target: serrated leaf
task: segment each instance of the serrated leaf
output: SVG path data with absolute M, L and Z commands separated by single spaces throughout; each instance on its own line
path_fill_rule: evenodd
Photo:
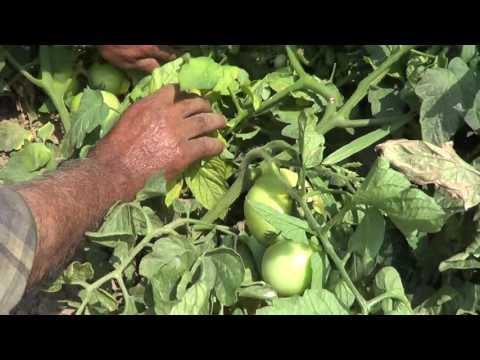
M 258 283 L 253 283 L 248 286 L 240 288 L 238 292 L 239 297 L 254 299 L 261 300 L 271 300 L 278 297 L 276 291 L 267 284 L 263 282 Z
M 272 305 L 262 308 L 257 311 L 257 315 L 348 315 L 348 313 L 335 296 L 328 290 L 321 289 L 319 290 L 306 290 L 303 296 L 298 296 L 287 298 L 272 299 Z
M 480 131 L 480 90 L 475 97 L 473 104 L 473 105 L 468 111 L 465 117 L 465 121 L 470 127 L 473 131 L 478 132 Z
M 139 271 L 142 276 L 151 279 L 163 272 L 163 268 L 169 265 L 173 267 L 178 274 L 181 274 L 191 266 L 196 258 L 196 254 L 191 244 L 185 240 L 178 238 L 165 238 L 156 241 L 153 247 L 153 251 L 143 258 L 140 264 Z
M 342 304 L 345 309 L 350 309 L 354 303 L 355 301 L 355 296 L 345 282 L 345 281 L 341 280 L 334 286 L 333 291 L 334 293 L 339 302 Z
M 87 135 L 100 126 L 107 117 L 109 113 L 110 109 L 104 102 L 103 97 L 100 91 L 95 91 L 87 88 L 83 93 L 81 100 L 79 110 L 72 115 L 72 128 L 65 136 L 61 145 L 62 154 L 67 158 L 71 157 L 74 151 L 82 146 Z
M 227 181 L 227 167 L 224 161 L 217 157 L 215 157 L 210 159 L 203 164 L 198 163 L 187 170 L 185 174 L 185 179 L 188 186 L 197 201 L 199 201 L 203 206 L 209 210 L 215 206 L 225 194 L 228 190 Z
M 167 207 L 169 207 L 173 204 L 175 200 L 179 199 L 180 196 L 182 192 L 184 182 L 183 177 L 181 180 L 169 182 L 167 185 L 167 192 L 165 196 L 165 203 Z
M 173 84 L 177 84 L 179 82 L 178 73 L 184 62 L 184 59 L 180 57 L 157 68 L 151 73 L 151 78 L 148 82 L 148 92 L 144 92 L 141 97 L 149 96 L 163 87 L 167 85 Z M 137 92 L 142 87 L 136 88 Z M 134 97 L 138 99 L 138 95 Z
M 26 145 L 19 151 L 12 154 L 6 166 L 0 170 L 0 180 L 2 180 L 6 183 L 13 183 L 31 180 L 35 177 L 41 174 L 49 168 L 55 165 L 54 153 L 50 148 L 40 143 L 30 143 Z
M 143 235 L 145 232 L 145 221 L 141 222 L 140 219 L 144 219 L 146 215 L 144 209 L 129 203 L 123 203 L 116 205 L 110 209 L 101 227 L 95 232 L 87 232 L 86 235 L 93 241 L 103 246 L 114 248 L 120 240 L 132 243 L 138 235 Z
M 402 100 L 399 95 L 399 91 L 395 89 L 387 88 L 374 88 L 369 91 L 368 96 L 368 100 L 371 105 L 371 110 L 372 114 L 376 117 L 380 117 L 396 115 L 403 112 L 402 111 L 405 106 L 405 104 Z
M 152 198 L 161 196 L 167 194 L 167 182 L 163 173 L 164 172 L 159 172 L 149 178 L 146 182 L 144 187 L 141 191 L 136 194 L 136 200 L 141 202 Z
M 33 137 L 31 133 L 18 124 L 17 122 L 5 120 L 0 122 L 0 151 L 9 152 L 13 150 L 20 150 L 26 141 L 30 141 Z
M 199 280 L 192 285 L 178 303 L 174 305 L 170 313 L 172 315 L 208 315 L 210 311 L 210 294 L 214 286 L 217 273 L 215 266 L 210 258 L 205 258 L 202 265 L 201 270 L 202 272 Z
M 381 152 L 382 156 L 403 173 L 412 181 L 420 185 L 425 185 L 432 184 L 450 194 L 453 198 L 460 199 L 464 202 L 465 211 L 480 203 L 480 172 L 474 168 L 457 155 L 451 143 L 447 143 L 440 147 L 422 141 L 404 140 L 392 140 L 378 146 L 377 149 Z
M 310 111 L 303 111 L 299 119 L 300 123 L 300 137 L 303 141 L 302 148 L 302 157 L 304 168 L 309 169 L 317 166 L 323 161 L 323 153 L 325 146 L 325 138 L 316 129 L 317 120 L 314 114 Z
M 220 93 L 222 95 L 229 95 L 230 92 L 235 93 L 243 86 L 248 85 L 249 81 L 249 77 L 248 73 L 244 70 L 236 66 L 224 65 L 222 68 L 221 75 L 216 84 L 213 91 Z
M 231 249 L 222 247 L 211 251 L 206 256 L 212 261 L 216 268 L 215 294 L 216 294 L 218 300 L 225 306 L 231 306 L 237 301 L 237 291 L 242 283 L 244 276 L 244 269 L 241 257 Z
M 50 122 L 47 122 L 47 123 L 37 130 L 37 134 L 40 139 L 44 142 L 51 140 L 52 136 L 54 133 L 55 129 L 54 125 Z
M 367 211 L 361 222 L 349 240 L 349 250 L 358 254 L 362 260 L 364 268 L 373 268 L 375 263 L 375 259 L 384 241 L 385 233 L 385 220 L 378 210 L 371 208 L 367 210 Z
M 198 57 L 190 59 L 187 63 L 183 65 L 178 75 L 179 84 L 182 90 L 213 90 L 223 75 L 222 66 L 218 64 L 212 59 L 208 57 Z
M 312 270 L 312 274 L 311 287 L 312 290 L 317 290 L 324 289 L 326 286 L 330 271 L 330 263 L 327 255 L 324 253 L 315 252 L 310 259 L 310 266 Z
M 285 214 L 280 213 L 277 211 L 264 204 L 256 202 L 246 199 L 260 217 L 264 219 L 284 237 L 295 242 L 307 244 L 308 240 L 306 236 L 306 232 L 311 232 L 308 223 L 295 217 Z
M 465 62 L 459 58 L 454 58 L 450 63 L 447 69 L 436 68 L 427 70 L 423 75 L 422 78 L 415 88 L 416 94 L 423 100 L 420 112 L 420 121 L 422 129 L 422 139 L 436 145 L 440 145 L 449 141 L 462 125 L 465 114 L 472 106 L 479 84 L 479 80 L 477 74 L 471 70 Z

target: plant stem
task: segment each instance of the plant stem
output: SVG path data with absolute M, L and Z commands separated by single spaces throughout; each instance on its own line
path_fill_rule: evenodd
M 349 118 L 352 111 L 360 102 L 367 94 L 372 84 L 378 83 L 384 76 L 386 76 L 390 68 L 407 53 L 419 45 L 403 45 L 400 49 L 390 56 L 376 69 L 373 72 L 360 82 L 357 88 L 353 94 L 348 100 L 345 104 L 340 110 L 338 114 L 345 119 Z
M 309 225 L 314 231 L 322 244 L 323 247 L 327 254 L 334 263 L 342 278 L 345 282 L 348 287 L 352 292 L 361 308 L 362 314 L 367 315 L 369 310 L 368 305 L 366 300 L 356 287 L 345 269 L 343 260 L 336 253 L 334 248 L 324 235 L 326 231 L 320 226 L 313 216 L 310 210 L 305 202 L 293 191 L 292 193 L 301 206 L 305 214 L 307 221 Z M 337 221 L 332 221 L 332 224 L 336 222 Z
M 369 311 L 376 305 L 381 302 L 387 299 L 391 299 L 399 301 L 405 305 L 411 310 L 412 310 L 408 300 L 404 296 L 400 296 L 390 291 L 391 292 L 386 292 L 368 301 L 367 304 Z
M 42 81 L 38 79 L 33 76 L 27 71 L 26 71 L 24 67 L 18 63 L 14 57 L 7 51 L 9 50 L 4 49 L 5 57 L 9 63 L 19 71 L 24 77 L 35 85 L 39 87 L 42 87 Z
M 411 112 L 407 114 L 400 114 L 400 115 L 368 119 L 348 120 L 340 118 L 337 118 L 334 123 L 335 127 L 342 128 L 354 128 L 376 126 L 381 127 L 383 126 L 400 122 L 408 118 L 409 120 L 412 116 Z
M 307 76 L 307 75 L 296 54 L 295 53 L 296 48 L 294 46 L 288 45 L 286 47 L 287 56 L 288 56 L 290 63 L 290 64 L 296 73 L 297 73 L 300 78 Z
M 274 106 L 285 98 L 290 95 L 291 92 L 299 90 L 303 87 L 303 83 L 299 80 L 298 81 L 281 91 L 277 93 L 269 99 L 261 104 L 257 110 L 252 110 L 248 111 L 244 110 L 237 115 L 232 121 L 232 125 L 225 131 L 226 135 L 231 133 L 245 120 L 250 117 L 255 115 L 259 115 L 263 112 Z

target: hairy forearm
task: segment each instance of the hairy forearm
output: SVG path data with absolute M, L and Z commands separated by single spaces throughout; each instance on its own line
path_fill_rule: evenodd
M 21 194 L 31 209 L 36 222 L 38 239 L 34 262 L 29 281 L 30 286 L 37 283 L 52 271 L 56 270 L 60 266 L 71 256 L 81 242 L 84 232 L 97 228 L 109 207 L 119 200 L 126 200 L 126 179 L 122 179 L 121 175 L 109 173 L 108 167 L 99 165 L 92 159 L 67 162 L 56 172 L 36 181 L 18 186 L 16 190 Z

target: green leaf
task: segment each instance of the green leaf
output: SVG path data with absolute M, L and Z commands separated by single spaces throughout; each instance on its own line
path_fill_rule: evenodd
M 454 58 L 450 63 L 447 69 L 436 68 L 427 70 L 423 75 L 421 80 L 415 88 L 416 94 L 423 100 L 420 113 L 420 121 L 422 129 L 422 136 L 424 140 L 436 145 L 440 145 L 450 140 L 463 123 L 463 118 L 468 110 L 471 108 L 479 85 L 477 74 L 473 72 L 463 60 L 459 58 Z
M 78 260 L 70 264 L 63 272 L 45 291 L 49 293 L 53 293 L 57 292 L 61 290 L 64 284 L 71 284 L 77 282 L 86 282 L 94 278 L 94 272 L 93 268 L 91 264 L 87 262 L 82 264 Z
M 114 248 L 116 247 L 118 241 L 125 241 L 131 245 L 138 235 L 143 235 L 146 229 L 145 220 L 144 220 L 147 215 L 144 209 L 131 203 L 121 203 L 123 204 L 118 204 L 111 208 L 107 214 L 103 223 L 99 230 L 95 232 L 87 232 L 86 235 L 93 241 L 103 246 Z
M 221 78 L 223 74 L 222 66 L 218 64 L 212 59 L 208 57 L 198 57 L 190 59 L 187 63 L 183 65 L 178 75 L 178 78 L 180 86 L 183 91 L 188 90 L 213 90 Z
M 9 152 L 13 150 L 20 150 L 23 146 L 25 141 L 29 141 L 33 138 L 32 134 L 21 126 L 15 121 L 10 121 L 6 120 L 0 122 L 0 151 Z
M 475 97 L 473 104 L 473 105 L 468 111 L 465 117 L 465 121 L 470 127 L 473 131 L 478 132 L 480 131 L 480 90 Z
M 235 133 L 234 136 L 244 141 L 247 140 L 249 140 L 256 136 L 260 131 L 261 129 L 262 128 L 258 126 L 254 126 L 254 130 L 251 131 L 246 133 Z
M 54 125 L 50 122 L 48 122 L 36 131 L 38 136 L 44 143 L 49 140 L 52 140 L 52 136 L 54 133 L 55 129 Z
M 164 272 L 163 268 L 171 265 L 174 270 L 179 274 L 183 274 L 184 271 L 190 268 L 197 256 L 193 247 L 188 241 L 180 238 L 164 238 L 154 242 L 153 251 L 143 258 L 140 264 L 139 271 L 141 275 L 149 279 L 154 278 Z
M 210 312 L 210 294 L 215 284 L 216 272 L 215 266 L 210 258 L 205 258 L 202 264 L 200 279 L 191 286 L 179 302 L 174 305 L 170 313 L 172 315 L 208 315 Z
M 159 172 L 148 179 L 144 187 L 141 191 L 136 194 L 136 200 L 140 202 L 146 200 L 164 195 L 167 193 L 167 183 L 164 176 L 163 172 Z
M 2 180 L 6 183 L 13 183 L 25 181 L 28 181 L 41 174 L 48 169 L 46 168 L 54 165 L 54 153 L 50 148 L 40 143 L 29 143 L 21 150 L 12 154 L 10 159 L 5 167 L 0 170 L 0 180 Z
M 329 155 L 323 160 L 322 164 L 327 165 L 334 165 L 339 163 L 343 161 L 365 149 L 378 142 L 395 131 L 408 122 L 408 120 L 404 120 L 395 124 L 375 130 L 367 134 L 357 138 L 346 145 L 338 149 Z
M 396 269 L 390 266 L 388 266 L 383 268 L 376 274 L 375 279 L 375 290 L 376 294 L 387 293 L 398 298 L 402 298 L 407 301 L 404 291 L 404 289 L 401 278 Z M 397 299 L 395 302 L 391 299 L 387 299 L 382 301 L 382 308 L 385 314 L 391 313 L 394 314 L 401 309 L 403 314 L 403 312 L 411 313 L 410 309 L 405 309 L 404 306 L 398 309 Z
M 390 168 L 389 162 L 381 158 L 379 158 L 372 167 L 360 190 L 356 195 L 357 199 L 361 202 L 367 203 L 377 207 L 377 208 L 381 208 L 384 201 L 391 198 L 398 198 L 401 192 L 410 188 L 411 185 L 407 178 L 402 174 Z
M 406 236 L 415 231 L 430 233 L 435 233 L 441 230 L 446 220 L 446 215 L 442 208 L 435 202 L 435 200 L 420 190 L 416 189 L 409 189 L 402 192 L 399 198 L 393 199 L 386 199 L 381 209 L 384 210 L 392 221 L 402 232 Z
M 366 213 L 361 222 L 349 240 L 349 251 L 354 252 L 360 256 L 365 269 L 372 269 L 375 264 L 375 259 L 379 252 L 384 241 L 385 233 L 385 220 L 379 211 L 374 208 L 369 208 Z
M 280 233 L 284 237 L 295 242 L 308 244 L 308 240 L 306 236 L 306 232 L 311 232 L 308 223 L 295 217 L 285 214 L 280 213 L 277 211 L 264 204 L 256 202 L 246 199 L 251 205 L 259 216 L 264 219 Z
M 206 208 L 210 210 L 219 202 L 228 190 L 227 182 L 226 181 L 228 176 L 226 163 L 218 157 L 215 157 L 210 159 L 203 164 L 198 163 L 187 170 L 185 174 L 185 179 L 188 186 L 197 201 L 198 201 Z
M 476 45 L 463 45 L 462 48 L 460 57 L 465 63 L 469 63 L 475 56 L 477 53 Z
M 327 290 L 321 289 L 319 290 L 306 290 L 303 296 L 298 296 L 287 298 L 272 299 L 272 305 L 262 308 L 257 311 L 257 315 L 348 315 L 348 313 L 335 296 L 335 295 Z
M 67 158 L 71 157 L 74 151 L 82 146 L 87 135 L 100 126 L 107 117 L 110 109 L 104 102 L 100 91 L 95 91 L 87 88 L 83 93 L 80 105 L 79 110 L 73 114 L 72 119 L 73 126 L 69 132 L 65 136 L 61 145 L 62 154 Z
M 183 178 L 177 181 L 172 181 L 168 183 L 167 184 L 167 192 L 165 196 L 165 206 L 170 207 L 174 202 L 176 200 L 181 196 L 182 191 L 184 182 Z
M 372 114 L 376 117 L 380 117 L 393 116 L 403 112 L 403 108 L 405 107 L 405 103 L 401 99 L 399 95 L 399 91 L 395 89 L 387 88 L 374 88 L 369 91 L 368 96 L 368 100 L 371 105 L 371 110 Z
M 323 253 L 315 252 L 311 257 L 310 262 L 310 266 L 312 270 L 312 274 L 311 287 L 312 290 L 318 290 L 323 289 L 326 287 L 330 271 L 330 263 L 327 254 Z
M 451 143 L 447 143 L 440 147 L 422 141 L 404 140 L 393 140 L 385 143 L 376 148 L 381 152 L 383 158 L 387 159 L 392 165 L 403 173 L 413 182 L 419 185 L 425 185 L 432 184 L 441 189 L 455 199 L 461 199 L 464 203 L 465 211 L 480 203 L 480 172 L 474 168 L 457 155 Z
M 237 301 L 237 291 L 242 283 L 244 276 L 244 269 L 241 257 L 231 249 L 223 247 L 210 251 L 207 255 L 216 267 L 216 272 L 215 293 L 220 303 L 226 306 L 231 306 Z
M 325 140 L 324 136 L 317 132 L 316 127 L 317 120 L 314 114 L 309 111 L 304 111 L 300 117 L 300 137 L 303 141 L 302 148 L 302 157 L 304 168 L 309 169 L 318 166 L 322 162 L 325 145 Z
M 236 66 L 224 65 L 222 69 L 221 75 L 213 90 L 213 91 L 218 92 L 222 95 L 226 96 L 230 94 L 230 92 L 234 93 L 238 92 L 241 87 L 248 85 L 249 81 L 249 77 L 248 73 L 244 70 Z
M 94 289 L 91 294 L 88 303 L 88 309 L 94 314 L 99 314 L 110 313 L 115 312 L 118 308 L 117 302 L 113 296 L 108 292 L 102 289 Z M 79 295 L 83 300 L 86 295 L 86 290 L 79 291 Z
M 184 62 L 184 59 L 180 57 L 157 68 L 152 72 L 148 87 L 148 92 L 144 92 L 141 97 L 149 96 L 163 87 L 170 84 L 176 84 L 179 82 L 178 73 Z
M 258 283 L 253 283 L 239 289 L 238 292 L 239 297 L 246 298 L 261 300 L 271 300 L 277 298 L 277 292 L 267 284 L 263 282 L 256 282 Z
M 355 301 L 355 296 L 345 282 L 346 281 L 340 280 L 341 281 L 337 282 L 333 289 L 333 291 L 338 300 L 343 306 L 346 309 L 350 309 L 354 303 Z
M 419 315 L 441 315 L 444 310 L 444 305 L 445 305 L 451 302 L 460 295 L 456 290 L 450 287 L 443 287 L 438 290 L 431 296 L 414 309 L 415 313 Z

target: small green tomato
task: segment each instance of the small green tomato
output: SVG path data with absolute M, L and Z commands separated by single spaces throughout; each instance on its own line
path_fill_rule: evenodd
M 265 253 L 262 262 L 262 276 L 264 280 L 275 289 L 280 296 L 289 297 L 287 296 L 301 295 L 311 284 L 311 272 L 310 259 L 314 252 L 308 245 L 301 244 L 286 240 L 281 240 L 270 246 Z

